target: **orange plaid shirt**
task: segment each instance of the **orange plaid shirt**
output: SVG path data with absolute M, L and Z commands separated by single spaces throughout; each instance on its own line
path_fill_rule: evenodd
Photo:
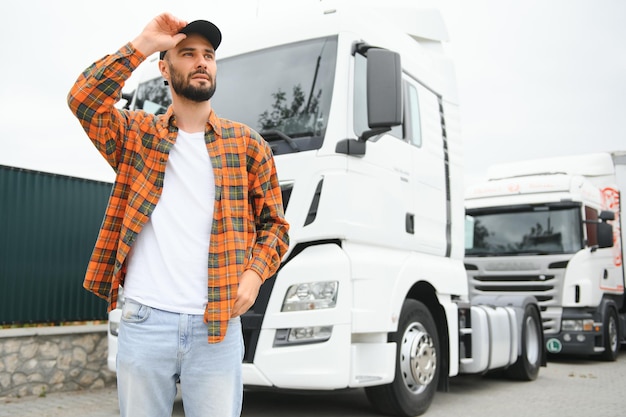
M 84 288 L 109 301 L 109 311 L 117 306 L 118 291 L 125 278 L 125 261 L 133 244 L 155 208 L 161 194 L 168 156 L 177 136 L 176 118 L 171 107 L 162 115 L 117 109 L 114 105 L 119 99 L 124 82 L 146 57 L 129 42 L 118 51 L 95 62 L 82 73 L 68 95 L 69 106 L 98 150 L 116 172 L 116 178 L 96 243 L 85 275 Z M 265 280 L 276 272 L 289 245 L 288 224 L 284 218 L 281 194 L 271 150 L 260 135 L 242 124 L 219 118 L 212 111 L 206 124 L 205 141 L 213 168 L 215 180 L 215 202 L 210 245 L 208 252 L 208 302 L 203 318 L 208 327 L 208 342 L 213 343 L 221 341 L 225 335 L 241 273 L 248 269 L 254 270 Z

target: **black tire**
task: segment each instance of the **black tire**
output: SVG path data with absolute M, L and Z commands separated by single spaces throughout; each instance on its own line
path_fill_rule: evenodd
M 397 331 L 389 335 L 389 341 L 396 342 L 397 346 L 395 378 L 391 384 L 365 388 L 366 395 L 373 407 L 381 414 L 411 417 L 423 414 L 429 407 L 436 391 L 439 377 L 440 346 L 435 323 L 430 312 L 423 303 L 409 299 L 404 302 Z
M 542 323 L 537 309 L 532 305 L 527 305 L 524 311 L 524 315 L 522 323 L 522 330 L 521 351 L 519 356 L 517 362 L 506 370 L 506 376 L 510 378 L 525 381 L 531 381 L 537 378 L 542 361 L 543 355 L 543 334 Z
M 619 327 L 617 315 L 614 309 L 609 307 L 605 315 L 603 322 L 603 330 L 604 352 L 600 354 L 600 358 L 605 361 L 616 361 L 619 353 L 620 347 Z

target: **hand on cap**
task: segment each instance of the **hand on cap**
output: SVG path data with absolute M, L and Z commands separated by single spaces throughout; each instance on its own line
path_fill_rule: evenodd
M 186 35 L 178 32 L 187 25 L 186 21 L 177 18 L 169 13 L 162 13 L 151 20 L 141 33 L 132 42 L 135 48 L 147 56 L 155 52 L 171 49 L 186 37 Z

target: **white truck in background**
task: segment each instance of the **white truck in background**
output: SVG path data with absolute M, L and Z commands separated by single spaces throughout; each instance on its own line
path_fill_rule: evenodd
M 211 103 L 219 116 L 243 122 L 260 132 L 273 148 L 292 243 L 277 274 L 266 281 L 255 304 L 242 318 L 246 354 L 242 365 L 245 386 L 314 390 L 364 388 L 374 409 L 389 415 L 414 416 L 426 412 L 437 389 L 447 390 L 449 378 L 462 373 L 504 372 L 515 379 L 534 380 L 545 361 L 539 306 L 532 296 L 482 296 L 470 302 L 464 265 L 464 222 L 462 152 L 457 91 L 453 65 L 442 49 L 448 35 L 438 10 L 380 8 L 376 10 L 322 10 L 303 19 L 263 20 L 235 26 L 247 35 L 239 42 L 226 31 L 218 53 L 218 89 Z M 171 101 L 153 59 L 135 90 L 129 106 L 162 113 Z M 110 313 L 109 366 L 114 371 L 120 309 Z
M 547 352 L 555 354 L 595 355 L 605 360 L 616 360 L 621 344 L 626 341 L 626 311 L 624 261 L 624 245 L 625 233 L 622 223 L 625 214 L 621 196 L 626 187 L 626 152 L 613 152 L 550 158 L 497 165 L 488 170 L 489 181 L 468 187 L 466 195 L 466 213 L 469 224 L 465 263 L 469 280 L 471 296 L 524 294 L 536 296 L 541 307 Z

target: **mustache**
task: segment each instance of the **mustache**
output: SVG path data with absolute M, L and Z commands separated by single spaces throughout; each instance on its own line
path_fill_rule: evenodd
M 213 78 L 207 71 L 203 70 L 198 70 L 196 71 L 191 73 L 190 76 L 191 77 L 195 76 L 196 75 L 204 75 L 208 77 L 208 78 L 212 80 Z

